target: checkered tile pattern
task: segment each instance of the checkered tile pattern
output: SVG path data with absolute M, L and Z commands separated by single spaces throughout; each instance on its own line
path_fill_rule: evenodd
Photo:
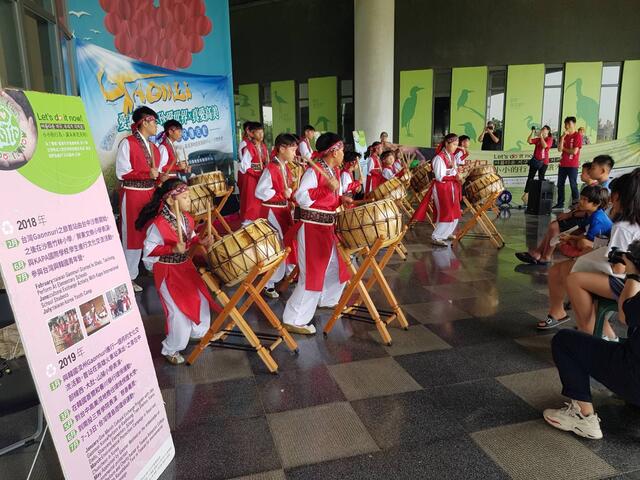
M 273 354 L 280 367 L 278 376 L 270 374 L 255 355 L 244 352 L 208 349 L 193 367 L 167 365 L 158 352 L 162 335 L 157 326 L 161 312 L 150 278 L 143 279 L 147 289 L 137 299 L 149 325 L 148 336 L 176 445 L 176 458 L 161 479 L 243 479 L 247 480 L 395 478 L 518 478 L 637 478 L 640 462 L 637 440 L 640 432 L 640 414 L 603 389 L 594 389 L 605 439 L 594 443 L 551 428 L 541 420 L 541 409 L 562 406 L 559 380 L 550 355 L 551 332 L 540 334 L 534 329 L 537 318 L 545 312 L 546 271 L 542 268 L 521 269 L 513 253 L 536 241 L 537 220 L 513 211 L 511 218 L 496 221 L 508 244 L 498 251 L 486 240 L 468 239 L 450 249 L 429 246 L 429 228 L 422 225 L 407 234 L 408 260 L 390 262 L 388 279 L 410 322 L 409 331 L 391 327 L 392 346 L 383 345 L 374 326 L 340 319 L 328 336 L 297 337 L 301 353 L 297 356 L 280 347 Z M 0 458 L 0 471 L 8 472 L 8 478 L 24 478 L 35 449 L 31 447 Z M 35 472 L 37 478 L 62 478 L 53 448 L 47 440 Z M 0 439 L 29 420 L 13 418 L 14 424 L 0 423 Z M 246 316 L 257 330 L 269 330 L 263 319 L 251 312 Z M 319 310 L 315 324 L 321 328 L 331 313 Z M 280 314 L 286 298 L 269 301 L 276 313 Z M 383 296 L 372 290 L 373 299 L 385 308 Z

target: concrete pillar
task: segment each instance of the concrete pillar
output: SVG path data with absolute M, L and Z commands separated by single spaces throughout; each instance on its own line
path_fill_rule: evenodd
M 354 0 L 354 87 L 355 129 L 364 130 L 368 144 L 379 139 L 379 135 L 383 130 L 389 133 L 390 140 L 394 139 L 393 130 L 394 70 L 394 48 L 395 0 Z

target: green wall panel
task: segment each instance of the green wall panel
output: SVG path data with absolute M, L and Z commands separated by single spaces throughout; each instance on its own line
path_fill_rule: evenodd
M 427 68 L 426 70 L 400 71 L 400 85 L 399 96 L 400 102 L 398 110 L 399 114 L 399 142 L 406 145 L 423 146 L 431 146 L 432 126 L 433 86 L 433 70 Z
M 565 69 L 564 88 L 562 118 L 574 115 L 577 119 L 577 127 L 585 127 L 585 133 L 591 142 L 595 144 L 597 137 L 599 107 L 602 73 L 602 62 L 582 62 L 578 63 L 567 63 Z
M 452 72 L 451 103 L 450 132 L 454 132 L 459 135 L 465 134 L 471 137 L 471 148 L 480 148 L 477 139 L 485 126 L 486 118 L 487 94 L 487 66 L 474 67 L 454 68 Z
M 273 131 L 274 137 L 281 133 L 296 133 L 296 106 L 295 83 L 292 79 L 288 81 L 281 81 L 271 82 L 271 97 L 273 121 Z
M 326 77 L 310 78 L 308 82 L 309 110 L 309 118 L 310 122 L 318 131 L 323 132 L 329 131 L 337 133 L 337 77 L 332 76 Z
M 633 134 L 640 135 L 640 60 L 634 60 L 630 61 L 625 61 L 623 67 L 622 81 L 620 97 L 618 122 L 617 131 L 617 138 L 623 138 Z
M 520 151 L 533 150 L 533 146 L 526 143 L 526 139 L 530 133 L 532 125 L 541 128 L 545 66 L 541 64 L 515 65 L 508 66 L 505 106 L 505 122 L 503 134 L 503 150 Z
M 238 93 L 236 96 L 236 121 L 242 123 L 246 121 L 260 121 L 261 117 L 259 95 L 259 86 L 256 82 L 255 84 L 244 84 L 238 86 Z

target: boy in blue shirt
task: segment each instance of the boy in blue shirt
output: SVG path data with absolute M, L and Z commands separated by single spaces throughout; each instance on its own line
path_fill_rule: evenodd
M 601 185 L 584 186 L 580 194 L 579 204 L 578 209 L 587 215 L 580 225 L 584 233 L 573 235 L 561 235 L 560 240 L 560 250 L 565 256 L 575 257 L 588 252 L 593 249 L 593 243 L 596 236 L 609 236 L 613 225 L 612 221 L 605 212 L 609 202 L 609 192 L 607 188 Z

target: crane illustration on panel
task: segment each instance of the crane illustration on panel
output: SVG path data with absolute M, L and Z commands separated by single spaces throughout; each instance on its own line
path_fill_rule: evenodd
M 565 88 L 565 92 L 571 87 L 575 86 L 577 99 L 576 104 L 576 116 L 584 120 L 588 128 L 595 132 L 598 130 L 598 125 L 599 105 L 596 100 L 583 94 L 582 89 L 583 82 L 581 78 L 578 78 Z
M 322 128 L 320 128 L 320 131 L 325 131 L 325 132 L 329 130 L 329 124 L 332 122 L 325 116 L 319 116 L 317 120 L 314 125 L 316 127 L 320 124 L 322 124 Z
M 464 122 L 466 123 L 459 124 L 457 125 L 463 127 L 464 131 L 464 134 L 468 136 L 471 140 L 472 142 L 476 142 L 477 136 L 476 130 L 471 122 Z
M 412 137 L 411 128 L 411 121 L 415 115 L 418 98 L 417 99 L 417 94 L 420 90 L 424 90 L 424 88 L 419 86 L 413 86 L 410 90 L 409 96 L 404 100 L 401 111 L 401 128 L 404 128 L 408 137 Z
M 255 111 L 253 107 L 249 102 L 249 98 L 246 94 L 240 93 L 239 92 L 236 96 L 238 97 L 239 101 L 238 107 L 242 108 L 246 108 L 249 109 L 248 112 L 250 117 L 253 118 L 255 117 Z
M 277 91 L 274 90 L 274 98 L 278 104 L 284 104 L 288 103 L 284 98 L 279 95 Z
M 536 126 L 535 122 L 534 121 L 533 116 L 529 115 L 523 119 L 526 121 L 527 127 L 529 129 Z
M 522 151 L 523 147 L 527 146 L 526 145 L 523 141 L 519 140 L 516 143 L 517 146 L 510 149 L 507 151 Z
M 484 123 L 484 119 L 485 121 L 484 115 L 475 109 L 466 105 L 469 99 L 471 93 L 475 91 L 467 89 L 462 89 L 458 98 L 457 103 L 457 110 L 464 108 L 472 112 L 477 115 L 481 118 Z

